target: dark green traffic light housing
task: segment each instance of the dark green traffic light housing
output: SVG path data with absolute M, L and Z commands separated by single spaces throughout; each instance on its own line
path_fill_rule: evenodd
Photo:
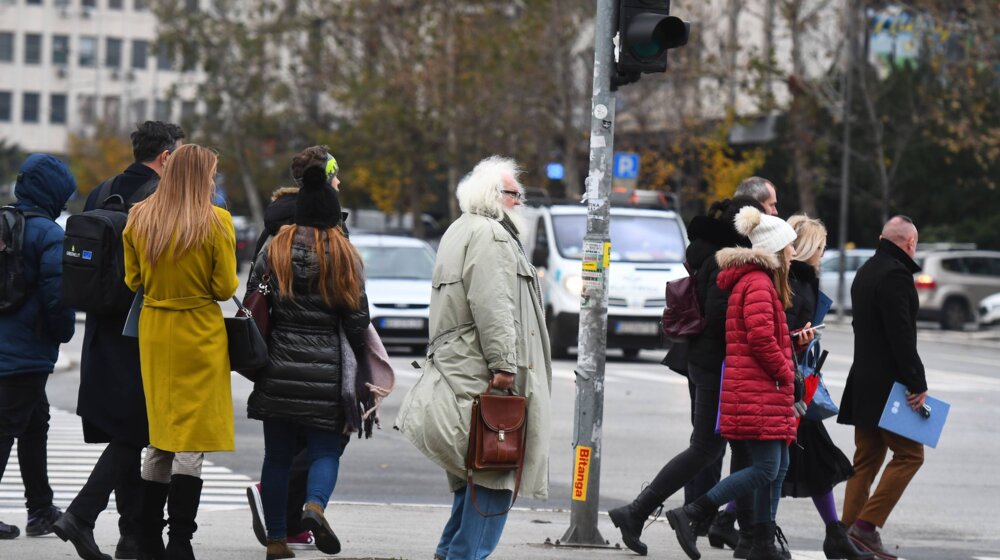
M 612 81 L 615 86 L 634 82 L 640 78 L 641 74 L 665 72 L 667 67 L 667 50 L 687 45 L 690 27 L 689 23 L 670 15 L 670 0 L 619 0 L 618 12 L 619 55 L 616 67 L 616 74 Z

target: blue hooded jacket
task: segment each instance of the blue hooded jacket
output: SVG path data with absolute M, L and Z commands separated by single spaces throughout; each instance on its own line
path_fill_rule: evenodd
M 0 315 L 0 377 L 32 373 L 47 374 L 52 372 L 58 355 L 59 344 L 71 340 L 75 327 L 75 311 L 62 307 L 61 298 L 62 257 L 64 232 L 55 221 L 76 188 L 76 181 L 65 164 L 55 157 L 45 154 L 32 154 L 22 164 L 15 187 L 16 207 L 42 213 L 49 217 L 26 217 L 23 252 L 25 280 L 29 288 L 29 296 L 21 307 L 12 313 Z

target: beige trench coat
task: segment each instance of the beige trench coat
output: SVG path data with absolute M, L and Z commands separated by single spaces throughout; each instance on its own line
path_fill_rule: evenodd
M 405 397 L 396 420 L 396 427 L 426 456 L 446 471 L 452 492 L 466 484 L 465 462 L 473 398 L 487 389 L 491 371 L 515 372 L 515 392 L 528 398 L 526 449 L 520 495 L 535 499 L 547 499 L 550 426 L 551 357 L 536 273 L 515 241 L 497 220 L 467 213 L 450 226 L 441 241 L 436 260 L 430 310 L 430 344 L 422 376 Z M 482 472 L 474 474 L 474 484 L 493 489 L 514 490 L 514 473 Z

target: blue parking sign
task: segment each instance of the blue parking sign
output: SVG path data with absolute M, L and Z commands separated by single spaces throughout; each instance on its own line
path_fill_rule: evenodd
M 623 179 L 637 179 L 639 170 L 640 159 L 638 154 L 627 152 L 616 152 L 614 155 L 614 165 L 613 174 L 614 178 Z

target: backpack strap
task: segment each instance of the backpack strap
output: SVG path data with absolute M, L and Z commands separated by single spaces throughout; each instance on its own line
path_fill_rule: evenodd
M 135 204 L 149 197 L 156 189 L 160 181 L 160 176 L 155 175 L 138 188 L 128 200 L 126 201 L 129 208 Z

